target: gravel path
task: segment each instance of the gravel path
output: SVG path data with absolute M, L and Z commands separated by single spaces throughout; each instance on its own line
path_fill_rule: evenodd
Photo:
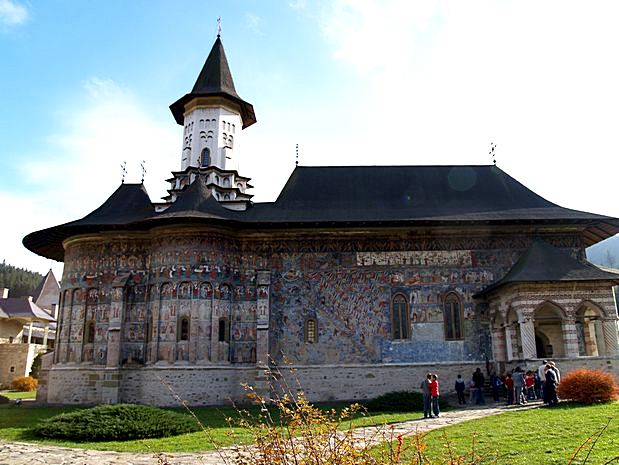
M 221 454 L 217 452 L 164 454 L 165 460 L 161 461 L 157 453 L 127 453 L 68 448 L 40 444 L 0 442 L 0 465 L 36 465 L 40 464 L 51 465 L 151 465 L 164 464 L 166 459 L 170 465 L 224 465 L 225 461 Z M 520 406 L 489 405 L 483 406 L 471 406 L 443 413 L 439 418 L 412 420 L 394 424 L 389 426 L 389 431 L 393 433 L 393 437 L 400 435 L 405 436 L 428 431 L 446 426 L 484 417 L 498 414 L 513 410 L 521 410 L 539 407 L 541 403 L 535 402 Z M 378 442 L 382 436 L 379 432 L 379 427 L 368 427 L 355 430 L 355 438 L 361 442 Z M 226 449 L 221 453 L 231 456 L 234 452 L 230 449 Z

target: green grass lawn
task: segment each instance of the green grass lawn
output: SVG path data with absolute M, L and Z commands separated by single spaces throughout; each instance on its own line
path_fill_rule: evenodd
M 27 400 L 35 400 L 36 398 L 36 390 L 34 391 L 27 392 L 9 391 L 0 391 L 0 395 L 12 400 L 18 399 Z
M 564 404 L 552 409 L 546 408 L 511 412 L 455 425 L 431 432 L 427 435 L 428 455 L 436 457 L 444 452 L 444 433 L 460 454 L 471 450 L 472 439 L 475 435 L 475 447 L 478 452 L 498 459 L 491 463 L 515 465 L 544 465 L 565 464 L 575 449 L 589 437 L 597 432 L 612 418 L 609 427 L 597 443 L 587 464 L 604 464 L 619 454 L 619 401 L 611 404 L 591 406 L 580 406 Z M 28 429 L 39 421 L 61 413 L 75 410 L 79 407 L 26 407 L 0 406 L 0 439 L 10 441 L 41 442 L 71 447 L 134 452 L 195 452 L 213 450 L 217 445 L 246 444 L 251 441 L 250 433 L 240 428 L 229 426 L 227 417 L 238 418 L 238 413 L 232 407 L 212 408 L 194 408 L 194 412 L 208 431 L 192 433 L 169 438 L 128 441 L 124 442 L 116 441 L 93 443 L 81 443 L 53 440 L 43 441 L 30 435 Z M 357 418 L 352 422 L 356 426 L 363 426 L 409 420 L 419 418 L 419 412 L 406 413 L 378 413 Z M 249 409 L 250 413 L 256 414 L 258 409 Z M 582 459 L 572 464 L 583 464 Z
M 28 429 L 42 420 L 64 412 L 74 411 L 79 407 L 28 407 L 0 406 L 0 439 L 10 441 L 35 442 L 53 444 L 61 446 L 105 450 L 110 450 L 130 452 L 195 452 L 212 450 L 219 446 L 225 447 L 234 444 L 249 444 L 252 439 L 250 432 L 242 428 L 229 426 L 228 418 L 239 419 L 238 411 L 231 407 L 209 408 L 192 408 L 194 413 L 205 427 L 205 431 L 185 434 L 167 438 L 126 441 L 113 441 L 90 443 L 81 443 L 72 441 L 52 440 L 43 440 L 30 434 Z M 354 426 L 365 426 L 402 421 L 419 418 L 420 414 L 416 412 L 408 413 L 383 413 L 361 416 L 353 420 Z M 251 408 L 247 410 L 250 414 L 257 414 L 258 408 Z M 328 408 L 343 408 L 343 404 L 328 405 Z M 183 409 L 172 409 L 178 412 L 185 413 Z
M 427 454 L 436 457 L 445 452 L 445 435 L 461 454 L 471 450 L 472 438 L 475 437 L 475 449 L 482 455 L 495 458 L 496 462 L 492 461 L 484 462 L 489 463 L 516 465 L 543 465 L 566 464 L 578 446 L 601 430 L 611 418 L 609 426 L 597 442 L 588 460 L 588 464 L 604 464 L 615 457 L 619 457 L 619 401 L 614 403 L 591 406 L 579 406 L 571 404 L 562 404 L 554 408 L 542 408 L 524 411 L 516 411 L 459 424 L 431 432 L 426 437 L 428 447 Z M 586 453 L 586 449 L 573 464 L 582 464 Z M 619 458 L 611 463 L 619 464 Z

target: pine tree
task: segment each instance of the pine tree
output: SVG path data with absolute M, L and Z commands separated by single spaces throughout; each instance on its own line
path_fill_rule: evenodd
M 6 260 L 2 260 L 2 264 L 0 264 L 0 288 L 9 288 L 9 297 L 20 297 L 31 296 L 43 277 L 41 274 L 24 269 L 15 267 L 11 265 L 6 265 Z

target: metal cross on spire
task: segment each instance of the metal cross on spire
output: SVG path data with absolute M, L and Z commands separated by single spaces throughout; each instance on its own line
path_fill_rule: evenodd
M 491 146 L 489 154 L 492 158 L 493 164 L 496 165 L 496 154 L 495 152 L 497 145 L 491 142 Z
M 218 17 L 217 20 L 217 37 L 219 38 L 221 35 L 221 29 L 222 31 L 221 24 L 221 17 Z
M 140 163 L 142 174 L 141 181 L 142 185 L 144 183 L 145 175 L 147 172 L 146 168 L 145 167 L 145 160 L 142 160 L 141 165 Z
M 122 161 L 124 162 L 119 166 L 121 166 L 121 170 L 122 174 L 121 183 L 125 184 L 124 183 L 124 182 L 127 172 L 126 165 L 126 161 Z

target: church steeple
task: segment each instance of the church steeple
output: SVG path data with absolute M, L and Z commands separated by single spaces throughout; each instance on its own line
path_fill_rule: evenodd
M 225 170 L 238 169 L 238 151 L 240 131 L 257 122 L 253 106 L 241 98 L 236 91 L 221 39 L 219 34 L 191 91 L 170 106 L 176 122 L 184 126 L 181 167 L 182 171 L 189 167 L 208 167 L 212 166 Z
M 170 108 L 178 124 L 182 125 L 184 122 L 184 114 L 186 105 L 193 99 L 199 97 L 223 97 L 228 99 L 239 107 L 243 122 L 243 130 L 256 122 L 254 110 L 252 105 L 244 100 L 237 94 L 222 43 L 221 38 L 218 36 L 196 81 L 191 92 L 187 94 L 170 106 Z

